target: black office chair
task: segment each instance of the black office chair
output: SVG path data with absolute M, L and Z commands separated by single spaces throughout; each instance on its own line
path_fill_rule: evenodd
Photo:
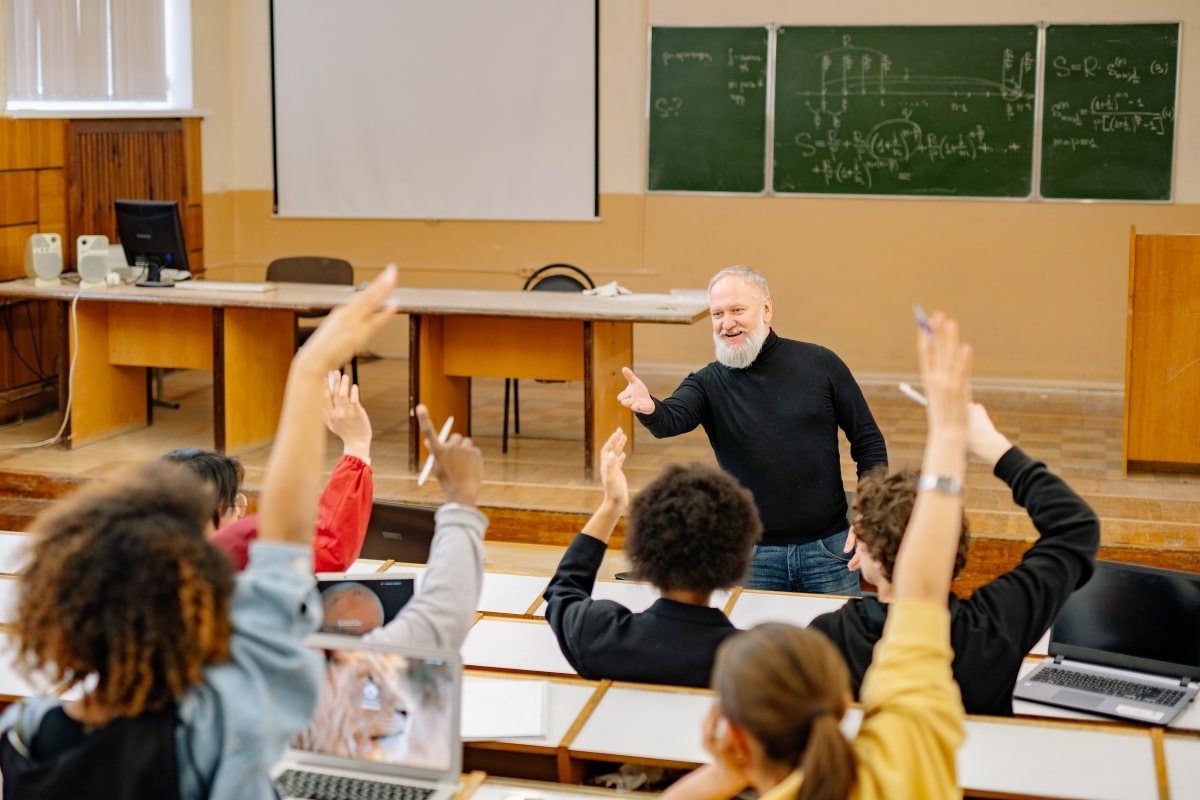
M 337 258 L 313 256 L 297 256 L 276 259 L 269 263 L 266 275 L 266 281 L 342 285 L 355 285 L 353 267 L 349 261 Z M 316 319 L 326 317 L 329 312 L 297 312 L 296 347 L 300 347 L 316 328 L 299 325 L 299 318 Z M 358 385 L 357 356 L 351 359 L 352 381 Z
M 528 291 L 551 291 L 571 293 L 578 293 L 595 287 L 594 282 L 586 272 L 576 266 L 565 263 L 553 263 L 535 270 L 526 280 L 522 289 Z M 502 452 L 507 454 L 510 386 L 512 395 L 513 425 L 513 434 L 519 434 L 519 392 L 517 379 L 505 379 L 502 445 Z

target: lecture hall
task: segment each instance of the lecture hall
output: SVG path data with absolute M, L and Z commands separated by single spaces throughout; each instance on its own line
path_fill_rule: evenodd
M 921 470 L 933 413 L 911 397 L 924 391 L 915 308 L 951 316 L 972 348 L 970 392 L 1010 443 L 1066 483 L 1099 520 L 1098 558 L 1141 575 L 1182 580 L 1186 609 L 1200 609 L 1200 68 L 1200 5 L 1194 0 L 985 4 L 686 0 L 454 0 L 442 3 L 113 0 L 97 4 L 7 0 L 0 16 L 0 606 L 0 707 L 58 692 L 71 704 L 91 688 L 75 679 L 49 684 L 14 661 L 35 543 L 81 490 L 142 480 L 141 466 L 171 452 L 234 456 L 240 473 L 226 512 L 276 522 L 267 465 L 290 451 L 299 367 L 330 352 L 333 335 L 310 336 L 394 270 L 393 315 L 340 362 L 346 375 L 327 394 L 359 411 L 369 447 L 361 453 L 335 417 L 319 451 L 321 510 L 350 459 L 369 476 L 361 544 L 337 573 L 382 573 L 420 591 L 439 587 L 434 509 L 462 505 L 429 440 L 451 458 L 467 436 L 483 457 L 476 507 L 487 519 L 479 596 L 463 634 L 442 643 L 463 720 L 454 726 L 451 792 L 464 799 L 605 797 L 654 790 L 713 760 L 712 689 L 583 677 L 558 648 L 547 589 L 571 543 L 610 496 L 606 441 L 617 426 L 627 433 L 622 471 L 633 499 L 674 463 L 727 467 L 717 436 L 702 425 L 658 439 L 624 399 L 630 367 L 654 398 L 668 398 L 722 352 L 708 280 L 737 264 L 769 279 L 771 333 L 824 348 L 845 365 L 886 445 L 888 467 Z M 1200 796 L 1200 709 L 1193 700 L 1165 726 L 1016 699 L 1011 717 L 966 712 L 956 756 L 957 786 L 967 798 L 1183 798 Z M 1045 531 L 992 464 L 970 457 L 957 490 L 972 539 L 951 591 L 962 599 L 1012 570 Z M 741 631 L 767 621 L 801 625 L 844 606 L 845 597 L 730 586 L 705 599 Z M 624 551 L 629 514 L 616 518 L 590 594 L 640 613 L 663 601 Z M 830 427 L 851 523 L 860 476 L 856 443 L 841 419 Z M 1195 663 L 1182 688 L 1200 681 L 1200 627 L 1171 632 L 1147 623 Z M 1022 657 L 1022 680 L 1055 649 L 1049 632 Z M 866 717 L 857 700 L 840 721 L 849 739 Z M 180 796 L 210 796 L 184 779 Z

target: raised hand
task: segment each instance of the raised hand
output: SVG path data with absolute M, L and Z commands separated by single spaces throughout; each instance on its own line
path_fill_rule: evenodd
M 629 495 L 627 479 L 623 471 L 623 466 L 626 456 L 624 451 L 627 441 L 627 436 L 622 428 L 617 428 L 602 447 L 600 462 L 600 472 L 605 501 L 614 503 L 622 513 L 628 505 Z
M 426 406 L 419 404 L 416 409 L 417 420 L 427 447 L 434 460 L 433 473 L 442 488 L 446 501 L 476 507 L 483 476 L 483 458 L 481 452 L 469 438 L 453 432 L 445 442 L 440 442 Z
M 351 377 L 336 370 L 330 372 L 328 390 L 324 396 L 322 409 L 325 423 L 328 429 L 342 440 L 344 447 L 344 454 L 356 456 L 365 460 L 369 458 L 373 432 L 369 417 L 359 401 L 359 387 L 351 382 Z

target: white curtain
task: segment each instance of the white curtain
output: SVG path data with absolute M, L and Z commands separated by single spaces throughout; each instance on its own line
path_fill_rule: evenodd
M 190 68 L 186 76 L 171 76 L 167 46 L 187 48 L 190 57 L 190 6 L 187 0 L 70 0 L 7 0 L 8 99 L 10 108 L 28 107 L 40 104 L 73 104 L 158 105 L 172 102 L 171 82 L 186 79 L 186 106 L 191 104 Z M 182 33 L 176 25 L 185 22 Z M 186 16 L 180 19 L 180 5 Z

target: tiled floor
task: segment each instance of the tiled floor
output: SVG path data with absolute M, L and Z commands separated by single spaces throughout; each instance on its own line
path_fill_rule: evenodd
M 975 397 L 987 406 L 997 426 L 1032 455 L 1047 462 L 1091 502 L 1103 519 L 1104 543 L 1200 549 L 1200 474 L 1123 474 L 1121 462 L 1122 402 L 1120 394 L 1091 391 L 1023 391 L 978 389 Z M 521 435 L 511 435 L 508 454 L 500 454 L 503 381 L 480 379 L 473 384 L 472 431 L 486 458 L 483 505 L 588 513 L 600 500 L 600 485 L 584 484 L 582 462 L 582 385 L 521 382 Z M 165 376 L 165 395 L 182 406 L 177 410 L 156 408 L 154 425 L 71 451 L 52 447 L 8 449 L 52 437 L 58 424 L 57 414 L 0 429 L 0 471 L 117 479 L 129 465 L 176 447 L 211 447 L 211 378 L 207 372 L 181 371 Z M 441 499 L 435 481 L 419 488 L 407 467 L 407 362 L 394 359 L 360 363 L 363 399 L 375 426 L 373 457 L 378 497 L 432 503 Z M 918 465 L 924 438 L 924 412 L 888 383 L 863 387 L 887 441 L 892 465 Z M 973 464 L 969 473 L 967 503 L 974 530 L 992 536 L 1026 539 L 1036 536 L 1024 512 L 1014 506 L 1009 492 L 983 465 Z M 640 428 L 633 432 L 634 451 L 625 465 L 634 491 L 648 482 L 664 464 L 674 461 L 714 461 L 702 431 L 668 440 L 655 440 Z M 259 484 L 268 453 L 266 447 L 242 454 L 250 488 Z M 669 394 L 683 373 L 642 375 L 655 395 Z M 341 448 L 331 436 L 324 466 L 330 470 Z M 853 462 L 844 454 L 843 475 L 852 490 L 855 475 Z M 85 387 L 77 402 L 88 401 Z

